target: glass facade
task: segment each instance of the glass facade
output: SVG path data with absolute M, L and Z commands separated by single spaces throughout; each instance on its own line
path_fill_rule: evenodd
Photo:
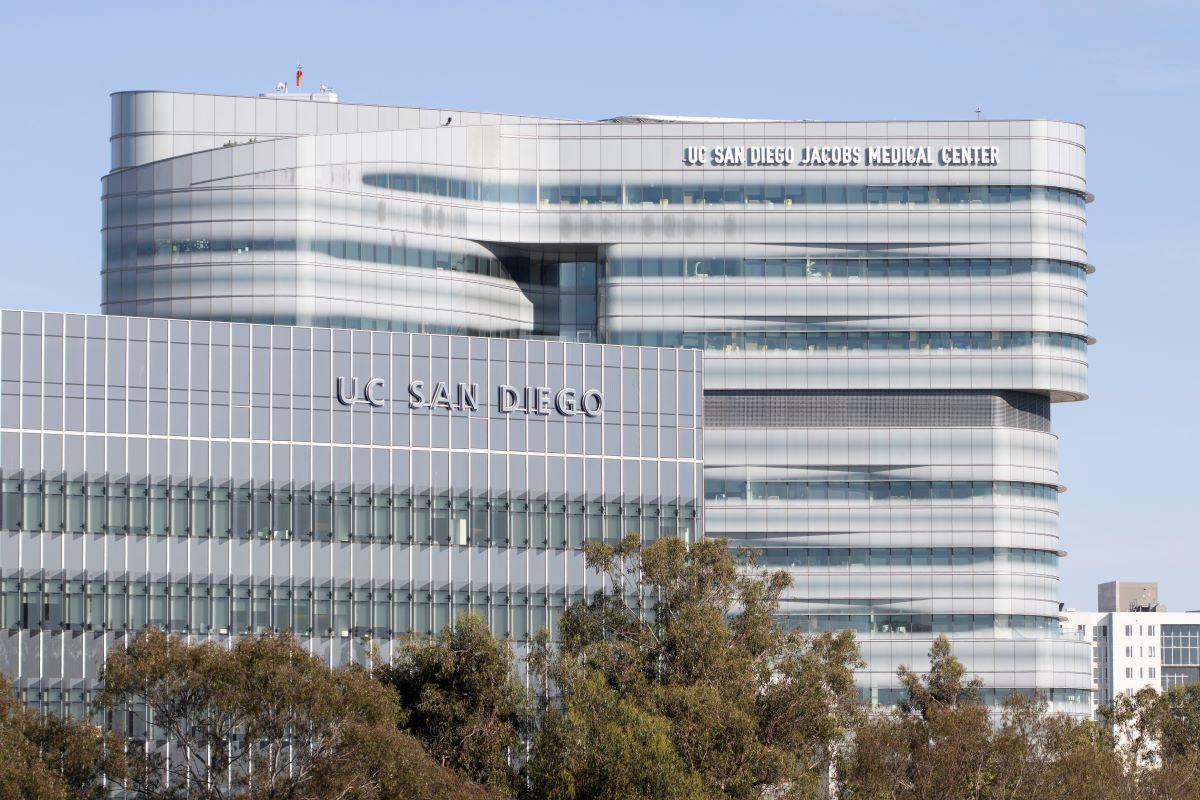
M 362 656 L 362 636 L 374 637 L 388 653 L 395 637 L 436 632 L 462 610 L 482 612 L 499 634 L 522 642 L 544 624 L 553 632 L 563 609 L 589 591 L 580 547 L 586 539 L 614 541 L 633 530 L 649 541 L 665 535 L 693 540 L 702 529 L 702 358 L 698 352 L 552 342 L 5 311 L 0 314 L 0 661 L 28 697 L 93 692 L 97 665 L 105 652 L 148 624 L 200 637 L 292 628 L 330 664 Z
M 414 194 L 476 202 L 611 207 L 642 205 L 706 205 L 759 204 L 789 207 L 796 205 L 886 205 L 904 207 L 919 205 L 973 205 L 1018 203 L 1034 201 L 1060 203 L 1083 210 L 1085 201 L 1083 193 L 1051 187 L 1009 186 L 919 186 L 789 183 L 767 179 L 730 184 L 721 180 L 710 183 L 642 183 L 584 182 L 551 172 L 539 175 L 539 184 L 470 179 L 430 173 L 402 172 L 364 172 L 362 179 L 364 186 Z
M 844 352 L 868 350 L 888 350 L 934 352 L 983 350 L 1036 352 L 1073 351 L 1081 356 L 1086 353 L 1087 340 L 1083 337 L 1054 333 L 1015 331 L 855 331 L 820 332 L 779 330 L 705 331 L 642 331 L 613 334 L 610 339 L 613 343 L 692 348 L 728 351 L 796 350 L 810 352 Z
M 1200 683 L 1200 624 L 1161 624 L 1162 689 L 1168 689 L 1174 686 Z
M 226 576 L 177 575 L 166 578 L 126 574 L 99 580 L 3 579 L 0 601 L 0 622 L 7 631 L 47 635 L 86 632 L 130 636 L 150 625 L 178 634 L 222 635 L 291 630 L 299 636 L 317 638 L 372 637 L 382 641 L 415 633 L 426 637 L 436 634 L 460 613 L 477 613 L 488 619 L 497 634 L 524 643 L 544 627 L 555 637 L 562 612 L 569 605 L 587 599 L 582 589 L 560 592 L 482 588 L 417 588 L 409 584 L 347 580 L 312 581 L 279 577 L 272 581 L 238 582 Z
M 881 278 L 1002 278 L 1029 274 L 1060 277 L 1076 277 L 1082 284 L 1088 271 L 1087 265 L 1046 259 L 977 258 L 938 259 L 902 258 L 808 258 L 734 259 L 697 257 L 693 258 L 638 258 L 616 259 L 605 263 L 605 276 L 610 278 L 659 276 L 690 277 L 805 278 L 815 280 L 838 278 L 876 279 Z
M 245 523 L 230 523 L 230 543 L 249 525 L 251 542 L 279 545 L 275 530 L 300 530 L 305 519 L 332 545 L 422 547 L 396 538 L 429 530 L 429 546 L 514 551 L 518 527 L 544 525 L 549 554 L 613 527 L 719 536 L 764 549 L 764 559 L 793 573 L 785 617 L 800 628 L 855 627 L 868 665 L 859 675 L 864 695 L 883 702 L 897 691 L 896 666 L 923 664 L 932 637 L 945 630 L 966 662 L 996 693 L 1042 689 L 1066 710 L 1089 714 L 1090 666 L 1086 643 L 1059 630 L 1057 440 L 1050 428 L 1052 405 L 1088 397 L 1087 202 L 1084 131 L 1078 124 L 1041 120 L 826 122 L 635 118 L 588 122 L 461 111 L 158 92 L 113 95 L 112 171 L 103 179 L 103 308 L 106 313 L 165 318 L 345 327 L 378 332 L 467 333 L 506 338 L 512 364 L 568 342 L 600 341 L 630 351 L 704 360 L 704 397 L 689 419 L 672 410 L 689 389 L 669 382 L 622 386 L 624 408 L 656 409 L 659 425 L 557 427 L 454 420 L 396 434 L 395 446 L 431 452 L 369 487 L 274 471 L 276 461 L 249 461 L 246 478 L 177 490 L 215 493 L 215 497 L 162 498 L 182 509 L 249 508 Z M 274 413 L 236 404 L 205 423 L 181 416 L 168 407 L 125 416 L 154 435 L 275 435 Z M 699 462 L 700 443 L 661 433 L 663 424 L 702 431 L 704 460 L 691 501 L 705 504 L 704 522 L 664 493 L 668 478 L 653 472 L 592 470 L 591 460 Z M 504 456 L 511 486 L 531 484 L 525 498 L 479 492 L 484 457 Z M 528 447 L 584 453 L 581 466 L 513 459 L 514 438 Z M 332 438 L 339 422 L 293 406 L 289 424 Z M 55 477 L 11 495 L 58 509 Z M 438 495 L 438 475 L 469 475 L 466 494 Z M 315 499 L 302 512 L 275 499 L 285 491 Z M 351 426 L 354 443 L 374 447 L 376 433 Z M 57 400 L 28 412 L 57 416 Z M 63 411 L 70 425 L 96 418 Z

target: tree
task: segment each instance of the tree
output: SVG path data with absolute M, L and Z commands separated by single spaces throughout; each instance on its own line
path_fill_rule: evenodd
M 940 636 L 929 649 L 930 670 L 921 676 L 903 666 L 897 671 L 906 694 L 895 712 L 878 714 L 858 729 L 840 770 L 845 796 L 859 800 L 1024 800 L 1131 800 L 1142 797 L 1187 796 L 1140 792 L 1137 771 L 1127 772 L 1113 748 L 1113 737 L 1105 725 L 1049 712 L 1045 697 L 1014 692 L 1005 699 L 997 720 L 980 701 L 981 680 L 967 677 L 965 666 L 954 657 L 948 640 Z
M 911 751 L 913 720 L 895 714 L 881 713 L 870 718 L 855 731 L 853 740 L 837 765 L 841 790 L 841 796 L 862 800 L 908 800 L 916 797 L 914 783 L 910 774 L 912 755 Z
M 777 796 L 804 796 L 820 785 L 836 747 L 860 715 L 852 672 L 861 662 L 851 633 L 810 638 L 782 631 L 776 620 L 781 594 L 791 581 L 787 573 L 755 571 L 751 554 L 743 552 L 743 570 L 723 540 L 703 540 L 690 546 L 676 538 L 663 538 L 644 548 L 632 535 L 615 546 L 592 542 L 584 546 L 588 565 L 602 575 L 602 586 L 589 601 L 569 608 L 560 621 L 560 647 L 553 652 L 544 637 L 534 649 L 529 665 L 542 684 L 546 719 L 534 742 L 529 769 L 534 795 L 574 798 L 617 796 L 628 784 L 579 783 L 574 765 L 603 762 L 606 756 L 599 748 L 600 733 L 620 734 L 620 741 L 658 748 L 669 744 L 673 759 L 655 750 L 665 784 L 690 796 L 749 798 L 771 791 Z M 618 708 L 629 724 L 614 728 L 608 719 Z M 551 686 L 560 693 L 561 711 L 552 707 Z
M 0 676 L 0 772 L 0 798 L 69 798 L 81 800 L 99 799 L 110 795 L 104 780 L 105 775 L 118 776 L 123 774 L 122 744 L 117 737 L 107 734 L 87 720 L 46 715 L 27 709 L 18 701 L 8 677 Z
M 131 768 L 124 787 L 135 797 L 156 800 L 183 796 L 205 798 L 245 797 L 302 799 L 332 797 L 356 799 L 482 797 L 489 793 L 431 762 L 421 745 L 398 729 L 403 717 L 395 693 L 355 664 L 332 670 L 303 650 L 289 633 L 241 637 L 229 648 L 210 642 L 195 644 L 152 628 L 139 635 L 126 650 L 112 651 L 102 671 L 102 704 L 111 709 L 128 709 L 170 745 L 169 753 L 153 741 L 131 749 Z
M 836 633 L 824 633 L 800 642 L 778 662 L 775 668 L 776 679 L 768 681 L 760 701 L 764 739 L 775 745 L 803 755 L 815 765 L 821 797 L 832 796 L 836 766 L 848 738 L 866 718 L 855 686 L 853 670 L 864 665 L 853 632 L 847 630 Z
M 1118 695 L 1111 706 L 1103 709 L 1102 715 L 1115 732 L 1116 748 L 1124 763 L 1126 773 L 1140 797 L 1176 797 L 1200 795 L 1200 685 L 1175 686 L 1161 694 L 1152 688 L 1144 688 L 1132 696 Z
M 11 684 L 6 677 L 0 680 L 0 750 L 4 755 L 0 760 L 0 797 L 11 798 L 66 798 L 68 791 L 65 781 L 43 762 L 36 744 L 26 736 L 27 713 L 14 694 Z
M 902 664 L 896 672 L 906 693 L 899 706 L 902 713 L 917 713 L 927 720 L 939 709 L 953 708 L 962 705 L 979 705 L 979 694 L 984 682 L 978 677 L 967 679 L 965 666 L 953 655 L 949 638 L 939 634 L 929 649 L 930 671 L 920 676 Z
M 512 765 L 529 717 L 528 695 L 514 675 L 511 643 L 496 639 L 483 617 L 471 613 L 460 616 L 453 627 L 447 626 L 431 643 L 412 638 L 403 647 L 392 664 L 378 668 L 377 677 L 396 690 L 407 716 L 406 729 L 425 745 L 438 762 L 479 783 L 510 792 L 516 789 L 516 774 Z
M 262 792 L 252 793 L 253 798 L 277 797 L 298 800 L 324 800 L 328 798 L 343 798 L 347 800 L 500 800 L 501 795 L 466 779 L 449 769 L 436 764 L 418 741 L 395 726 L 370 725 L 355 721 L 347 724 L 342 735 L 342 746 L 329 758 L 323 759 L 304 783 L 281 787 L 281 791 L 271 795 Z
M 991 727 L 987 708 L 979 702 L 980 680 L 966 678 L 966 668 L 952 653 L 948 638 L 939 635 L 929 650 L 930 670 L 922 676 L 902 665 L 897 673 L 905 692 L 896 714 L 882 714 L 859 729 L 853 749 L 843 767 L 843 781 L 852 797 L 924 799 L 982 798 L 990 776 Z
M 1156 743 L 1158 752 L 1163 760 L 1169 762 L 1182 762 L 1193 761 L 1200 757 L 1200 684 L 1176 685 L 1163 693 L 1145 694 L 1138 696 L 1139 703 L 1144 707 L 1145 725 L 1148 733 Z
M 562 708 L 548 711 L 534 741 L 533 752 L 525 768 L 527 797 L 549 800 L 681 800 L 703 797 L 699 775 L 685 764 L 673 744 L 670 720 L 647 710 L 631 698 L 623 696 L 607 682 L 598 670 L 589 670 L 572 683 L 572 689 L 564 698 Z
M 990 770 L 993 776 L 985 796 L 991 798 L 1061 798 L 1065 800 L 1099 800 L 1121 797 L 1127 786 L 1120 760 L 1113 751 L 1111 733 L 1108 728 L 1091 720 L 1079 720 L 1063 714 L 1050 713 L 1044 696 L 1013 693 L 1006 698 L 1002 708 L 1000 725 L 992 734 Z
M 902 714 L 918 715 L 922 724 L 909 724 L 913 753 L 908 772 L 920 797 L 933 798 L 980 797 L 988 779 L 991 725 L 988 710 L 980 700 L 981 680 L 977 677 L 967 679 L 965 666 L 952 654 L 949 640 L 940 634 L 929 649 L 930 671 L 920 676 L 901 665 L 897 673 L 906 694 L 899 707 Z

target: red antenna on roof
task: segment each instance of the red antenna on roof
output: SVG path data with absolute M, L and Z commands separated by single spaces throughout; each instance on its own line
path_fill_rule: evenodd
M 296 72 L 296 87 L 299 88 L 301 83 L 302 71 L 302 66 L 298 65 Z

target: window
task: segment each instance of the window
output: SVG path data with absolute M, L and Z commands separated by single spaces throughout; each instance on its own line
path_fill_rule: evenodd
M 1132 679 L 1133 675 L 1133 668 L 1131 667 L 1127 667 L 1126 670 L 1126 678 L 1128 679 Z
M 1147 653 L 1148 657 L 1153 658 L 1155 657 L 1155 646 L 1151 646 L 1147 648 Z
M 1156 678 L 1156 668 L 1152 667 L 1148 667 L 1148 678 L 1152 679 Z
M 1125 656 L 1128 657 L 1132 657 L 1133 655 L 1133 650 L 1132 646 L 1127 646 L 1125 649 Z
M 1133 625 L 1125 625 L 1125 636 L 1133 636 Z
M 1148 625 L 1147 628 L 1147 636 L 1155 636 L 1155 625 Z

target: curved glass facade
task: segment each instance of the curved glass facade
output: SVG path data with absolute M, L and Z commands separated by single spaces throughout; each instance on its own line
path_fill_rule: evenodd
M 705 350 L 736 351 L 797 350 L 811 353 L 874 350 L 937 352 L 984 350 L 1002 351 L 1019 350 L 1073 352 L 1085 357 L 1088 342 L 1082 337 L 1056 333 L 1017 331 L 849 331 L 823 332 L 778 330 L 745 330 L 741 331 L 643 331 L 614 334 L 610 341 L 620 344 L 695 348 Z
M 806 278 L 816 280 L 836 279 L 921 278 L 1001 278 L 1026 275 L 1050 276 L 1085 280 L 1086 265 L 1047 259 L 969 258 L 868 258 L 846 259 L 813 257 L 797 258 L 728 259 L 722 258 L 649 258 L 614 258 L 604 263 L 604 276 L 609 278 L 632 277 L 688 277 Z
M 586 122 L 460 111 L 152 92 L 113 95 L 112 171 L 103 179 L 104 309 L 107 313 L 401 331 L 464 332 L 508 338 L 507 347 L 549 347 L 539 340 L 620 343 L 622 352 L 676 352 L 703 359 L 705 396 L 692 421 L 703 430 L 704 467 L 694 501 L 707 503 L 703 521 L 628 484 L 621 499 L 539 498 L 449 497 L 446 514 L 462 513 L 469 542 L 486 515 L 488 554 L 510 551 L 495 526 L 520 524 L 494 502 L 545 503 L 546 534 L 557 523 L 570 553 L 572 519 L 589 520 L 589 502 L 600 508 L 579 536 L 638 521 L 646 532 L 691 529 L 757 547 L 795 576 L 785 613 L 805 630 L 845 625 L 859 630 L 868 667 L 860 675 L 864 696 L 884 702 L 895 695 L 897 664 L 920 664 L 937 631 L 956 639 L 956 651 L 998 696 L 1040 688 L 1064 708 L 1085 715 L 1091 678 L 1086 644 L 1058 632 L 1057 438 L 1050 432 L 1051 404 L 1087 398 L 1087 194 L 1082 126 L 1043 120 L 828 122 L 657 119 Z M 642 422 L 600 438 L 598 457 L 690 458 Z M 669 418 L 679 397 L 641 385 L 623 400 Z M 378 497 L 408 498 L 407 476 Z M 339 486 L 353 510 L 359 489 Z M 355 543 L 360 526 L 351 519 L 345 534 Z M 415 494 L 408 524 L 419 527 Z
M 969 205 L 1023 203 L 1034 201 L 1073 205 L 1082 214 L 1086 200 L 1083 193 L 1051 187 L 1011 186 L 919 186 L 786 183 L 769 180 L 728 183 L 719 180 L 707 185 L 699 183 L 605 183 L 585 182 L 552 172 L 539 175 L 539 183 L 515 183 L 486 179 L 480 180 L 420 172 L 366 173 L 361 178 L 365 186 L 418 195 L 476 202 L 559 205 L 600 208 L 645 205 L 709 205 L 752 204 L 777 205 L 786 208 L 796 205 Z
M 999 481 L 879 481 L 733 480 L 705 479 L 705 498 L 711 500 L 826 500 L 834 502 L 906 500 L 970 500 L 974 498 L 1010 498 L 1017 502 L 1022 500 L 1054 502 L 1058 493 L 1055 487 L 1030 483 Z

